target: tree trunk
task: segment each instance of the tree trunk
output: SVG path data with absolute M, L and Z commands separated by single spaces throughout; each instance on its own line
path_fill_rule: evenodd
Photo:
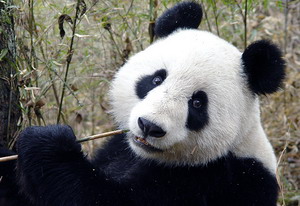
M 16 57 L 16 47 L 15 38 L 13 17 L 11 11 L 12 0 L 2 0 L 0 3 L 0 146 L 2 145 L 8 147 L 16 136 L 17 129 L 17 123 L 21 115 L 21 110 L 19 104 L 19 93 L 17 83 L 17 78 L 16 74 L 17 70 Z

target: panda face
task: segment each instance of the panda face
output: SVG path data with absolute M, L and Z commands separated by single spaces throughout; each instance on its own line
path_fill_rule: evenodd
M 242 70 L 241 54 L 234 46 L 210 33 L 196 30 L 179 30 L 166 38 L 159 40 L 145 50 L 132 57 L 118 72 L 113 82 L 110 94 L 112 105 L 112 113 L 116 121 L 121 128 L 131 130 L 127 135 L 130 146 L 136 154 L 145 158 L 154 159 L 162 163 L 195 165 L 209 162 L 225 154 L 239 142 L 244 133 L 248 132 L 253 124 L 259 120 L 259 112 L 257 99 L 248 88 Z

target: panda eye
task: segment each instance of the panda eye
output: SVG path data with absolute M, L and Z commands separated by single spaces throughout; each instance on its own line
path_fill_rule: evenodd
M 161 69 L 157 71 L 151 75 L 142 76 L 138 81 L 136 85 L 136 93 L 139 98 L 142 99 L 146 97 L 149 91 L 150 91 L 163 83 L 167 76 L 167 72 L 166 69 Z
M 155 76 L 152 81 L 153 85 L 157 85 L 156 86 L 160 85 L 163 81 L 162 77 L 158 76 Z
M 196 99 L 192 100 L 192 106 L 197 109 L 201 107 L 202 105 L 201 101 L 199 99 Z
M 198 90 L 197 92 L 196 90 L 188 100 L 188 116 L 187 120 L 186 125 L 187 128 L 193 131 L 197 131 L 201 129 L 206 125 L 207 125 L 209 120 L 208 109 L 208 98 L 207 94 L 203 91 L 202 90 Z

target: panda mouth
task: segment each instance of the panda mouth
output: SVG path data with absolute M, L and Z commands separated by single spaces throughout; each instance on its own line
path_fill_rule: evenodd
M 136 143 L 134 144 L 140 147 L 149 152 L 162 152 L 162 150 L 158 148 L 155 147 L 148 142 L 147 142 L 145 138 L 141 138 L 141 137 L 136 136 L 132 139 L 135 140 L 132 142 Z

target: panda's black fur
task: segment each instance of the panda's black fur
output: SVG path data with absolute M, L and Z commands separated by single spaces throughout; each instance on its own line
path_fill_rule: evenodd
M 158 165 L 155 161 L 146 161 L 137 157 L 128 147 L 123 135 L 114 136 L 107 144 L 104 149 L 99 151 L 94 160 L 90 163 L 86 161 L 79 144 L 75 142 L 75 137 L 71 128 L 64 126 L 50 126 L 46 127 L 32 127 L 25 130 L 20 138 L 19 145 L 20 149 L 18 166 L 22 169 L 20 178 L 23 191 L 27 193 L 29 198 L 37 205 L 85 205 L 129 205 L 198 205 L 205 206 L 217 205 L 240 206 L 255 205 L 259 206 L 276 205 L 277 185 L 275 177 L 268 172 L 261 163 L 254 159 L 249 158 L 241 159 L 234 157 L 231 153 L 206 165 L 191 167 L 170 167 Z
M 248 78 L 249 86 L 252 91 L 257 94 L 266 94 L 275 92 L 277 90 L 285 76 L 284 70 L 282 69 L 285 65 L 285 61 L 277 57 L 282 56 L 280 49 L 269 41 L 265 40 L 260 40 L 262 41 L 255 42 L 248 46 L 242 55 L 242 59 L 244 63 L 244 70 Z M 263 80 L 268 79 L 265 81 Z
M 15 171 L 16 161 L 17 160 L 12 160 L 14 161 L 0 162 L 0 205 L 3 206 L 31 206 L 31 205 L 24 195 L 20 194 L 19 192 L 19 188 L 17 184 L 17 179 Z M 15 152 L 9 150 L 4 148 L 3 146 L 0 146 L 0 157 L 10 156 L 11 155 L 15 155 Z
M 125 135 L 117 135 L 110 139 L 96 154 L 92 160 L 88 160 L 81 150 L 81 145 L 75 141 L 76 137 L 70 127 L 58 125 L 43 127 L 30 127 L 24 130 L 20 136 L 18 141 L 17 182 L 14 178 L 6 180 L 8 172 L 3 171 L 4 163 L 0 163 L 0 171 L 3 176 L 0 185 L 0 200 L 9 200 L 8 196 L 3 193 L 8 190 L 2 186 L 6 181 L 13 186 L 19 185 L 19 193 L 13 187 L 18 203 L 11 202 L 12 205 L 60 206 L 85 206 L 108 205 L 112 206 L 155 205 L 165 205 L 234 206 L 276 206 L 278 187 L 274 172 L 255 157 L 241 157 L 229 150 L 221 156 L 204 163 L 183 164 L 162 163 L 154 158 L 145 158 L 135 153 L 130 146 Z M 280 50 L 269 41 L 260 41 L 249 46 L 242 57 L 244 71 L 240 73 L 247 82 L 248 89 L 255 94 L 264 94 L 273 92 L 278 89 L 284 76 L 284 62 L 281 58 Z M 167 11 L 157 22 L 155 30 L 157 37 L 165 38 L 178 29 L 196 29 L 201 20 L 202 14 L 201 7 L 193 2 L 184 2 Z M 188 113 L 185 127 L 192 132 L 199 132 L 210 123 L 208 108 L 210 103 L 209 94 L 203 91 L 196 91 L 187 102 Z M 135 84 L 135 94 L 141 101 L 146 98 L 149 92 L 156 88 L 150 83 L 153 79 L 150 73 L 141 77 Z M 156 81 L 160 84 L 168 80 L 168 72 L 159 67 L 158 71 L 161 82 Z M 201 100 L 201 111 L 191 109 L 196 102 L 191 101 L 197 98 Z M 162 129 L 159 125 L 151 123 L 152 129 Z M 7 169 L 12 172 L 14 166 L 12 161 Z M 263 78 L 267 83 L 261 83 Z M 143 122 L 138 127 L 143 128 Z M 196 114 L 201 114 L 200 119 Z M 172 25 L 172 21 L 178 23 Z M 194 105 L 194 109 L 198 107 Z
M 202 18 L 202 10 L 200 5 L 194 2 L 183 2 L 176 5 L 172 8 L 168 10 L 156 21 L 155 26 L 154 32 L 155 36 L 160 37 L 165 37 L 167 36 L 177 29 L 180 28 L 190 29 L 194 29 L 198 28 Z

